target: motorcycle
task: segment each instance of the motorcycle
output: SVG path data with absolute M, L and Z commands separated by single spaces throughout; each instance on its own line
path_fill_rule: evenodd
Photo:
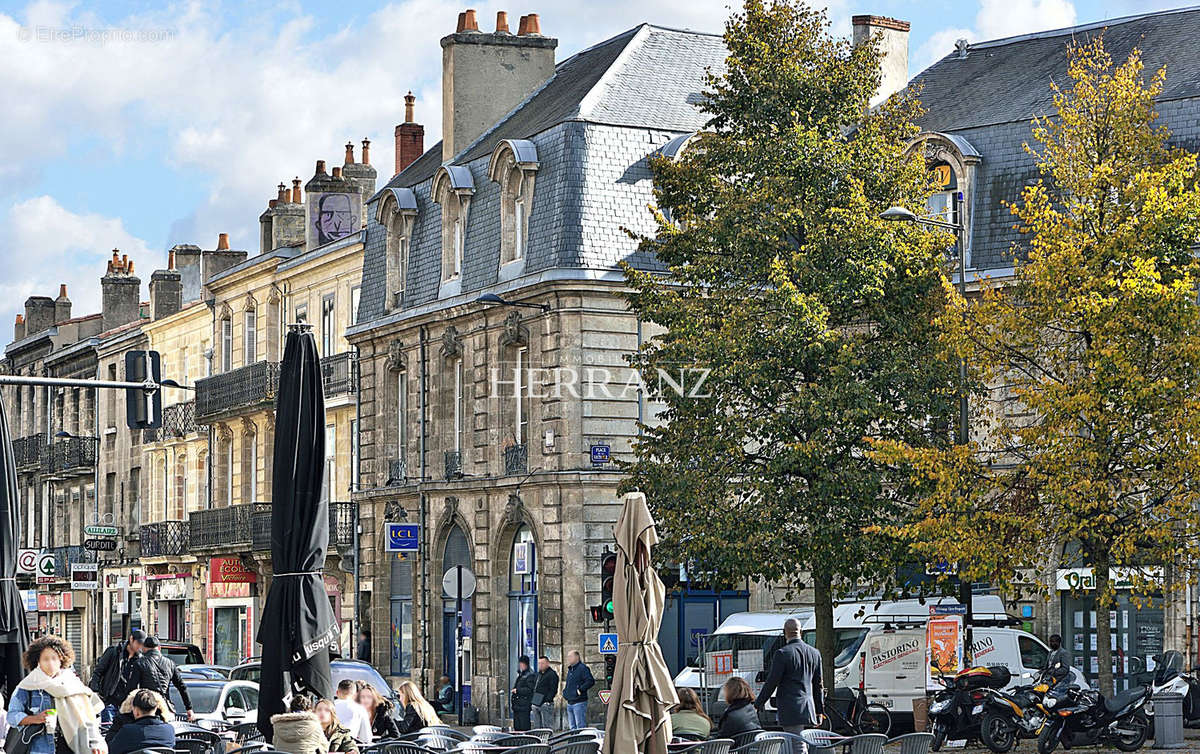
M 1038 674 L 1033 683 L 1020 686 L 1007 691 L 1002 689 L 992 690 L 985 698 L 984 711 L 980 724 L 980 737 L 985 746 L 997 754 L 1007 754 L 1021 738 L 1037 738 L 1046 719 L 1046 713 L 1042 703 L 1048 690 L 1068 676 L 1068 672 L 1053 673 L 1047 669 Z
M 1163 655 L 1152 682 L 1151 695 L 1156 697 L 1160 694 L 1180 694 L 1183 698 L 1183 716 L 1185 725 L 1193 725 L 1200 724 L 1200 682 L 1194 672 L 1188 674 L 1183 671 L 1183 656 L 1179 651 L 1171 650 Z M 1153 705 L 1147 704 L 1147 714 L 1153 716 Z
M 992 691 L 1006 687 L 1011 679 L 1011 672 L 1003 666 L 965 668 L 950 679 L 940 675 L 938 679 L 945 688 L 934 695 L 929 708 L 929 719 L 933 736 L 930 749 L 938 752 L 946 741 L 964 739 L 971 741 L 980 738 L 980 723 L 986 698 Z
M 1131 752 L 1140 748 L 1148 737 L 1150 724 L 1145 710 L 1150 697 L 1149 689 L 1143 686 L 1135 687 L 1106 698 L 1097 691 L 1085 690 L 1070 684 L 1060 684 L 1046 693 L 1043 704 L 1047 712 L 1047 719 L 1038 737 L 1037 748 L 1039 754 L 1050 754 L 1060 742 L 1065 749 L 1082 745 L 1111 745 L 1122 751 Z

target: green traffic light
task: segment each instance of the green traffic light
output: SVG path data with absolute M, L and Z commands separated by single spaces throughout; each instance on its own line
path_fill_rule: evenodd
M 613 600 L 609 599 L 604 605 L 605 611 L 609 616 L 613 616 L 615 613 Z

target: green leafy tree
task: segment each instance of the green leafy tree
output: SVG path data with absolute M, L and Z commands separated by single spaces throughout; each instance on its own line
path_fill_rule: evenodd
M 643 320 L 661 328 L 632 361 L 665 408 L 638 440 L 628 486 L 647 492 L 663 536 L 665 557 L 692 563 L 717 585 L 750 579 L 814 588 L 818 647 L 825 660 L 826 682 L 833 683 L 833 603 L 840 592 L 895 573 L 897 554 L 890 539 L 867 530 L 900 514 L 901 489 L 887 482 L 884 466 L 868 456 L 869 438 L 890 438 L 921 446 L 949 435 L 933 431 L 953 409 L 954 364 L 948 362 L 933 322 L 945 305 L 943 266 L 948 237 L 879 219 L 889 205 L 923 206 L 929 183 L 923 160 L 904 154 L 919 104 L 908 98 L 894 99 L 872 112 L 867 103 L 879 84 L 879 52 L 871 45 L 855 47 L 830 35 L 824 15 L 788 0 L 751 0 L 726 23 L 727 71 L 708 80 L 704 109 L 712 118 L 678 160 L 654 160 L 658 215 L 657 233 L 640 242 L 670 268 L 666 275 L 627 269 L 631 307 Z
M 967 359 L 980 392 L 975 403 L 978 444 L 943 451 L 883 444 L 880 455 L 908 467 L 918 491 L 916 513 L 902 532 L 920 549 L 955 559 L 967 576 L 1009 585 L 1018 567 L 1035 567 L 1043 554 L 1074 540 L 1094 572 L 1099 679 L 1105 694 L 1113 689 L 1109 610 L 1115 606 L 1116 590 L 1109 568 L 1131 568 L 1135 598 L 1163 589 L 1162 568 L 1196 562 L 1200 529 L 1196 481 L 1200 476 L 1200 313 L 1197 303 L 1198 265 L 1194 249 L 1200 238 L 1200 206 L 1196 155 L 1168 145 L 1168 130 L 1156 124 L 1155 100 L 1163 90 L 1165 68 L 1146 79 L 1138 50 L 1116 68 L 1100 38 L 1070 47 L 1068 88 L 1054 88 L 1054 115 L 1035 121 L 1029 153 L 1039 162 L 1041 180 L 1025 189 L 1013 208 L 1021 234 L 1013 280 L 986 285 L 979 301 L 968 304 L 958 297 L 942 320 L 948 348 Z

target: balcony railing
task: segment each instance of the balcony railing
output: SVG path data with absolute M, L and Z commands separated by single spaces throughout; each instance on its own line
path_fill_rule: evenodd
M 197 432 L 196 415 L 196 405 L 194 400 L 170 405 L 163 410 L 162 439 L 184 438 Z
M 43 456 L 43 468 L 47 473 L 56 474 L 90 473 L 96 462 L 98 439 L 89 437 L 70 437 L 57 439 L 49 448 L 49 453 Z
M 189 522 L 190 549 L 238 549 L 252 545 L 252 521 L 255 504 L 241 504 L 220 508 L 191 512 Z
M 356 512 L 356 504 L 349 502 L 330 502 L 329 507 L 329 545 L 331 549 L 344 548 L 353 544 Z M 252 549 L 256 551 L 269 551 L 271 547 L 271 503 L 256 503 L 252 517 Z
M 506 475 L 520 474 L 527 472 L 528 462 L 528 446 L 525 444 L 516 444 L 505 449 L 504 454 L 504 467 Z
M 46 443 L 46 437 L 44 433 L 35 433 L 37 434 L 17 438 L 13 443 L 16 467 L 21 468 L 40 465 L 43 457 L 49 453 Z
M 55 576 L 59 578 L 70 578 L 70 563 L 96 563 L 96 554 L 78 545 L 71 545 L 48 548 L 55 558 Z
M 189 522 L 180 520 L 170 520 L 144 524 L 140 528 L 140 552 L 142 557 L 180 556 L 186 553 L 188 547 L 189 533 Z
M 357 365 L 352 351 L 321 358 L 321 365 L 324 389 L 324 393 L 327 398 L 337 395 L 354 393 L 357 385 Z
M 388 477 L 386 481 L 386 486 L 402 486 L 406 484 L 408 475 L 406 459 L 403 458 L 389 460 L 388 473 Z
M 278 387 L 279 366 L 277 362 L 260 361 L 222 374 L 198 380 L 196 386 L 195 419 L 200 423 L 228 414 L 274 401 Z
M 453 479 L 461 477 L 462 473 L 462 453 L 459 451 L 446 451 L 444 455 L 444 471 L 446 479 Z

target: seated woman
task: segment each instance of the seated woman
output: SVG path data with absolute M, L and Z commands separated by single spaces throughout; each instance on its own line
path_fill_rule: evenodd
M 278 751 L 293 754 L 326 754 L 329 750 L 329 743 L 313 711 L 312 700 L 301 694 L 295 694 L 290 701 L 288 713 L 279 714 L 271 716 L 271 723 L 274 729 L 273 744 Z
M 359 750 L 357 743 L 349 730 L 340 723 L 334 703 L 329 700 L 322 699 L 317 704 L 315 710 L 318 720 L 328 740 L 330 753 L 341 752 L 348 754 L 358 754 Z
M 698 697 L 691 688 L 678 688 L 677 693 L 679 703 L 671 714 L 671 722 L 674 735 L 690 740 L 705 740 L 709 735 L 712 728 L 712 720 L 703 710 Z
M 377 741 L 382 740 L 396 739 L 401 734 L 390 714 L 391 704 L 381 696 L 373 686 L 364 682 L 359 689 L 357 701 L 366 711 L 370 721 L 373 738 Z
M 720 718 L 715 738 L 733 738 L 738 735 L 762 729 L 758 719 L 757 711 L 753 703 L 755 697 L 749 684 L 740 677 L 734 676 L 724 683 L 721 694 L 728 706 Z
M 433 707 L 423 696 L 417 686 L 410 681 L 403 681 L 397 689 L 400 701 L 404 708 L 403 718 L 400 724 L 400 734 L 404 735 L 418 731 L 427 726 L 440 724 L 440 719 Z

